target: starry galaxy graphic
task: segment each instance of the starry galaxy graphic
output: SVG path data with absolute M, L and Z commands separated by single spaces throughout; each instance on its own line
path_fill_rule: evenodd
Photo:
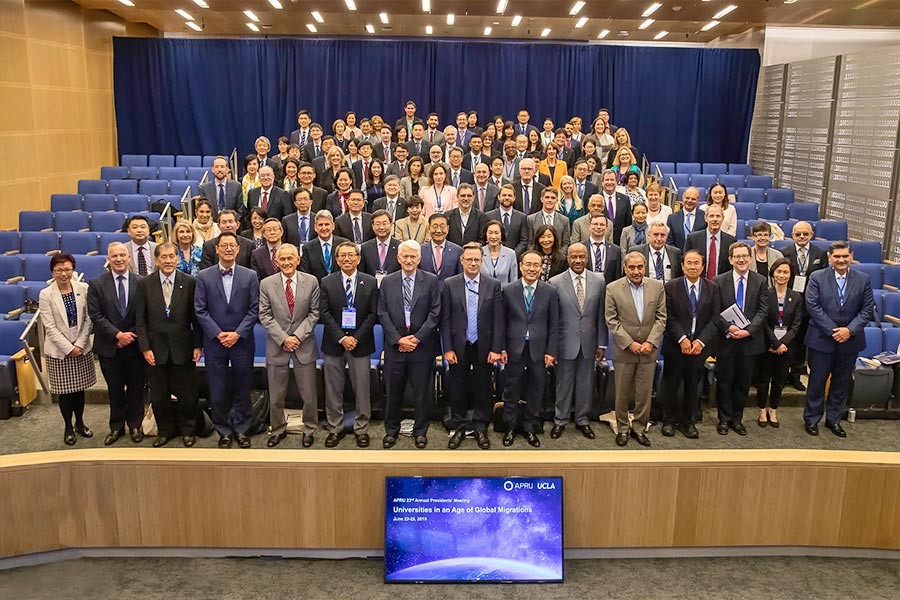
M 446 581 L 563 581 L 563 563 L 562 478 L 514 478 L 388 477 L 386 481 L 385 544 L 385 582 Z

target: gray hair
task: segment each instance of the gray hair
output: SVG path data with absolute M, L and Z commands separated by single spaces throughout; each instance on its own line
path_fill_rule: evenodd
M 315 221 L 322 220 L 327 220 L 333 223 L 334 219 L 333 215 L 330 210 L 323 209 L 318 211 L 315 215 Z

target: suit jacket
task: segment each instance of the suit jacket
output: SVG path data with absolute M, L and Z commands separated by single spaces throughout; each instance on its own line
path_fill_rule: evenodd
M 400 197 L 406 200 L 411 196 L 415 194 L 413 194 L 412 180 L 407 176 L 401 178 L 400 185 Z M 425 187 L 426 183 L 426 179 L 423 175 L 418 181 L 419 189 Z
M 851 267 L 848 273 L 845 285 L 845 303 L 840 305 L 835 272 L 832 268 L 818 270 L 810 276 L 805 294 L 806 306 L 810 321 L 805 340 L 807 347 L 822 352 L 857 353 L 866 347 L 864 332 L 865 326 L 874 319 L 875 312 L 873 294 L 869 278 L 866 274 L 856 271 Z M 835 327 L 848 327 L 852 335 L 848 341 L 840 345 L 830 337 Z
M 605 317 L 612 335 L 612 357 L 614 361 L 630 364 L 656 363 L 667 321 L 665 290 L 664 283 L 646 277 L 643 281 L 643 317 L 639 319 L 634 303 L 629 279 L 624 277 L 611 283 L 607 287 L 605 310 Z M 628 349 L 632 342 L 650 342 L 655 350 L 648 355 L 636 355 Z
M 580 194 L 581 199 L 582 197 L 583 205 L 586 207 L 591 196 L 595 194 L 599 193 L 599 188 L 595 184 L 590 181 L 589 175 L 584 182 L 584 192 Z M 576 186 L 578 185 L 576 180 Z M 576 189 L 577 192 L 577 186 Z
M 172 295 L 167 315 L 159 271 L 157 270 L 137 282 L 137 293 L 135 297 L 135 319 L 138 338 L 137 342 L 141 352 L 152 351 L 158 365 L 163 365 L 169 362 L 176 365 L 185 365 L 193 361 L 193 349 L 202 347 L 202 333 L 195 314 L 195 297 L 196 279 L 176 270 L 174 276 Z
M 307 225 L 307 241 L 300 240 L 300 226 L 297 213 L 295 212 L 289 214 L 282 218 L 282 225 L 284 233 L 283 238 L 284 242 L 293 244 L 299 248 L 309 241 L 317 236 L 314 228 L 315 218 L 315 212 L 311 210 L 308 216 Z
M 528 234 L 528 224 L 525 214 L 520 211 L 514 209 L 509 219 L 509 231 L 506 232 L 506 240 L 504 240 L 503 245 L 516 251 L 516 257 L 521 256 L 528 248 L 529 239 Z M 488 222 L 493 221 L 499 221 L 503 224 L 503 216 L 500 212 L 500 208 L 497 208 L 485 214 Z
M 295 210 L 289 194 L 282 189 L 273 185 L 269 193 L 267 215 L 273 218 L 281 219 L 288 214 Z M 247 214 L 254 207 L 260 206 L 262 187 L 252 189 L 248 192 L 247 205 Z
M 217 264 L 218 260 L 216 249 L 220 235 L 203 243 L 202 254 L 199 268 L 202 270 Z M 248 269 L 250 268 L 252 254 L 256 247 L 254 242 L 246 237 L 238 236 L 237 238 L 240 248 L 236 263 Z
M 531 214 L 540 211 L 542 206 L 540 199 L 545 186 L 533 178 L 531 186 L 531 195 L 530 200 L 523 205 L 523 186 L 521 180 L 517 180 L 512 184 L 515 191 L 515 200 L 513 206 L 514 209 Z
M 463 131 L 457 130 L 456 146 L 462 148 L 465 153 L 469 153 L 469 148 L 471 141 L 475 134 L 471 129 L 467 128 Z
M 374 238 L 361 245 L 361 259 L 358 270 L 371 276 L 375 276 L 379 269 L 378 239 Z M 400 242 L 392 236 L 387 241 L 387 248 L 383 265 L 385 273 L 392 273 L 401 269 L 397 257 L 398 249 Z
M 485 185 L 484 207 L 481 211 L 485 213 L 498 208 L 499 204 L 497 199 L 499 194 L 499 189 L 490 179 Z M 474 207 L 478 208 L 479 199 L 478 196 L 478 186 L 476 182 L 475 187 L 475 200 Z
M 462 162 L 462 168 L 471 172 L 474 172 L 473 159 L 473 152 L 470 151 L 465 153 Z M 491 158 L 489 154 L 479 153 L 479 161 L 486 163 L 489 167 Z
M 434 145 L 441 145 L 443 148 L 444 142 L 444 137 L 442 131 L 436 129 L 433 134 L 433 139 L 429 141 L 429 131 L 426 126 L 423 138 L 423 144 Z
M 386 158 L 383 143 L 379 142 L 373 146 L 373 156 L 379 159 L 384 163 L 388 163 L 394 160 L 393 156 L 394 148 L 396 148 L 396 143 L 392 142 L 389 145 L 390 156 L 390 160 L 386 162 Z
M 334 231 L 335 235 L 354 241 L 352 217 L 348 212 L 335 219 L 335 227 Z M 360 225 L 362 237 L 361 243 L 373 239 L 375 235 L 372 229 L 372 217 L 371 213 L 365 212 L 360 213 Z
M 695 317 L 692 313 L 688 289 L 685 285 L 686 280 L 683 276 L 665 283 L 667 320 L 662 352 L 666 360 L 679 360 L 684 356 L 681 351 L 679 340 L 683 337 L 693 340 L 700 340 L 705 346 L 699 356 L 704 359 L 714 353 L 719 337 L 718 318 L 720 302 L 718 284 L 701 277 L 699 281 L 699 293 L 693 334 L 691 333 L 692 323 Z
M 267 243 L 261 247 L 254 250 L 251 254 L 251 264 L 250 268 L 257 274 L 260 280 L 279 272 L 281 271 L 272 264 L 271 253 Z
M 104 271 L 100 276 L 90 282 L 87 291 L 87 309 L 93 328 L 94 339 L 93 350 L 97 355 L 107 358 L 115 358 L 118 351 L 116 335 L 121 332 L 136 332 L 135 307 L 135 298 L 137 291 L 137 285 L 141 278 L 134 274 L 129 273 L 125 316 L 121 315 L 119 309 L 116 276 L 108 271 Z M 138 345 L 133 342 L 120 350 L 124 352 L 137 351 Z
M 453 173 L 452 169 L 448 169 L 447 176 L 447 183 L 454 187 L 458 187 L 459 183 L 468 183 L 474 185 L 475 181 L 473 173 L 465 168 L 461 168 L 459 171 L 459 179 L 458 184 L 454 185 L 453 178 Z
M 330 211 L 335 219 L 341 216 L 344 212 L 339 197 L 339 192 L 336 190 L 328 194 L 326 201 L 326 209 Z
M 467 243 L 474 241 L 481 244 L 485 225 L 487 221 L 484 213 L 474 207 L 470 210 L 465 229 L 464 230 L 459 208 L 452 209 L 444 214 L 448 217 L 449 230 L 447 237 L 448 240 L 461 247 Z
M 728 259 L 728 250 L 731 244 L 737 241 L 733 236 L 720 230 L 719 238 L 720 242 L 716 249 L 718 266 L 717 267 L 717 274 L 724 274 L 732 269 L 731 265 Z M 689 234 L 686 241 L 683 252 L 685 253 L 690 250 L 697 250 L 706 260 L 706 240 L 708 233 L 706 229 Z
M 556 288 L 550 284 L 539 280 L 535 284 L 531 312 L 526 310 L 524 291 L 524 281 L 520 278 L 502 289 L 506 318 L 506 338 L 504 348 L 508 355 L 508 360 L 516 363 L 526 358 L 543 365 L 545 355 L 557 357 L 559 340 L 559 305 Z M 525 335 L 527 330 L 528 335 L 529 357 L 523 357 L 526 343 Z
M 326 201 L 329 192 L 324 188 L 314 185 L 311 191 L 311 196 L 312 202 L 310 210 L 314 214 L 317 212 L 326 208 Z M 292 202 L 290 209 L 285 214 L 285 216 L 297 211 Z M 288 195 L 292 198 L 292 193 Z
M 665 245 L 663 249 L 668 259 L 669 264 L 665 274 L 665 282 L 669 281 L 682 276 L 681 259 L 682 255 L 680 250 L 673 246 Z M 634 247 L 632 250 L 643 253 L 646 263 L 646 268 L 645 272 L 649 278 L 653 272 L 650 263 L 651 260 L 650 253 L 652 249 L 648 242 Z M 655 261 L 655 250 L 653 256 Z
M 396 120 L 394 126 L 394 130 L 404 126 L 409 131 L 415 123 L 419 123 L 424 125 L 423 120 L 417 116 L 414 116 L 412 120 L 412 124 L 409 124 L 405 115 Z
M 433 274 L 419 269 L 415 273 L 410 311 L 410 326 L 406 327 L 403 292 L 403 270 L 397 271 L 386 276 L 383 280 L 379 289 L 378 320 L 382 326 L 386 348 L 391 348 L 395 351 L 401 337 L 413 334 L 420 342 L 414 351 L 403 354 L 411 359 L 432 363 L 439 350 L 439 339 L 438 332 L 441 310 L 441 299 L 439 282 Z
M 684 211 L 678 211 L 671 214 L 666 221 L 669 228 L 669 234 L 667 244 L 672 245 L 685 251 L 686 237 L 684 231 Z M 692 232 L 697 232 L 706 229 L 705 212 L 697 208 L 694 210 L 695 216 L 693 223 Z
M 480 273 L 479 278 L 477 305 L 477 339 L 476 348 L 479 361 L 485 362 L 489 352 L 501 353 L 505 340 L 505 325 L 501 286 L 499 281 Z M 468 317 L 467 294 L 465 274 L 459 274 L 447 279 L 444 283 L 442 291 L 440 331 L 444 352 L 453 351 L 459 356 L 465 352 L 467 339 Z
M 194 302 L 196 317 L 203 332 L 205 347 L 218 346 L 219 342 L 216 338 L 222 331 L 232 331 L 238 333 L 241 338 L 236 344 L 245 344 L 252 350 L 255 344 L 253 328 L 258 319 L 259 305 L 259 281 L 255 272 L 236 264 L 233 268 L 233 280 L 230 300 L 226 299 L 222 278 L 218 265 L 203 270 L 198 274 Z
M 766 278 L 752 271 L 748 271 L 745 285 L 744 306 L 743 313 L 750 323 L 745 329 L 750 332 L 751 336 L 739 340 L 725 337 L 730 324 L 718 315 L 720 338 L 717 357 L 745 356 L 762 354 L 766 349 L 766 341 L 764 325 L 769 310 L 768 283 Z M 736 303 L 736 292 L 732 270 L 716 276 L 715 281 L 720 290 L 720 298 L 719 313 Z
M 124 244 L 131 259 L 129 266 L 129 271 L 137 275 L 138 267 L 137 261 L 134 258 L 134 252 L 135 248 L 133 242 L 129 241 Z M 154 269 L 154 256 L 157 243 L 149 240 L 146 245 L 149 247 L 149 256 L 147 257 L 148 263 L 147 265 L 148 273 Z
M 406 205 L 399 195 L 394 202 L 394 212 L 391 216 L 392 223 L 396 223 L 397 219 L 405 218 L 408 214 Z M 379 210 L 386 210 L 388 200 L 386 196 L 374 200 L 372 209 L 373 213 Z
M 245 209 L 243 202 L 243 194 L 241 185 L 239 182 L 229 179 L 225 179 L 225 208 L 234 210 L 241 216 L 243 216 Z M 199 193 L 212 204 L 213 219 L 217 219 L 218 211 L 218 188 L 215 179 L 199 186 Z
M 608 285 L 614 281 L 624 276 L 622 251 L 617 245 L 607 242 L 605 246 L 604 256 L 606 264 L 603 271 L 605 280 Z M 596 272 L 594 261 L 594 255 L 591 247 L 590 238 L 584 242 L 588 248 L 588 260 L 587 269 Z
M 299 128 L 292 131 L 289 137 L 289 143 L 292 144 L 300 145 L 301 139 L 300 134 L 301 132 Z M 311 138 L 309 132 L 309 128 L 307 128 L 306 135 L 306 139 L 308 143 Z
M 631 225 L 632 221 L 631 212 L 631 202 L 627 195 L 620 192 L 615 192 L 615 200 L 616 204 L 613 219 L 608 213 L 608 205 L 605 193 L 602 190 L 598 192 L 603 196 L 607 214 L 613 224 L 613 240 L 621 240 L 622 230 L 626 227 Z
M 48 356 L 59 359 L 64 359 L 76 346 L 81 347 L 85 354 L 91 350 L 91 322 L 87 305 L 88 284 L 74 280 L 71 282 L 76 302 L 77 321 L 75 327 L 69 327 L 67 314 L 63 300 L 55 281 L 51 282 L 47 287 L 40 291 L 39 300 L 41 318 L 46 330 L 43 353 Z
M 802 294 L 788 288 L 785 298 L 781 323 L 779 325 L 778 310 L 778 302 L 777 293 L 774 287 L 770 287 L 768 294 L 769 300 L 767 317 L 764 324 L 766 344 L 767 348 L 778 348 L 781 343 L 791 350 L 802 344 L 799 334 L 805 313 L 805 302 Z M 780 341 L 776 336 L 774 331 L 776 327 L 783 327 L 788 329 Z
M 301 160 L 303 161 L 312 163 L 313 160 L 323 155 L 321 140 L 318 145 L 318 153 L 316 153 L 315 143 L 310 138 L 306 145 L 301 148 Z
M 563 256 L 566 254 L 569 244 L 570 234 L 570 223 L 569 218 L 557 211 L 553 215 L 553 226 L 556 232 L 560 242 L 560 251 Z M 530 243 L 536 243 L 534 238 L 536 230 L 543 224 L 543 218 L 540 211 L 527 216 L 528 239 Z
M 429 143 L 426 138 L 424 138 L 420 143 L 420 149 L 416 151 L 416 143 L 412 138 L 405 144 L 409 152 L 408 157 L 409 158 L 416 156 L 420 156 L 427 163 L 429 159 L 429 149 L 433 144 Z
M 356 312 L 356 328 L 342 328 L 342 313 L 347 304 L 342 272 L 335 272 L 322 279 L 320 290 L 320 308 L 319 319 L 323 325 L 322 350 L 326 355 L 341 356 L 345 351 L 339 340 L 346 336 L 353 336 L 357 341 L 357 345 L 351 353 L 355 357 L 367 357 L 375 351 L 374 326 L 377 321 L 378 299 L 378 286 L 375 277 L 357 270 L 357 280 L 353 300 L 353 307 Z
M 604 315 L 605 308 L 606 282 L 599 275 L 587 270 L 583 271 L 585 299 L 583 309 L 579 308 L 576 293 L 571 274 L 568 269 L 549 280 L 557 292 L 559 307 L 559 341 L 558 359 L 575 360 L 580 352 L 583 358 L 594 358 L 597 347 L 607 347 L 608 331 Z
M 581 242 L 586 243 L 591 239 L 590 230 L 590 224 L 591 216 L 589 213 L 577 218 L 572 225 L 570 237 L 570 244 Z M 607 232 L 605 236 L 605 241 L 612 244 L 614 243 L 613 235 L 614 233 L 611 222 L 607 218 Z
M 402 178 L 408 175 L 408 158 L 402 166 L 397 160 L 394 160 L 387 165 L 386 166 L 386 175 L 396 175 L 401 178 Z
M 460 261 L 461 251 L 461 247 L 448 240 L 443 244 L 441 267 L 439 271 L 436 268 L 431 243 L 423 244 L 421 250 L 421 259 L 419 269 L 433 274 L 437 276 L 438 280 L 442 282 L 451 276 L 456 275 L 462 272 L 462 267 Z
M 320 302 L 318 281 L 311 275 L 297 271 L 297 279 L 294 291 L 294 311 L 290 312 L 287 302 L 282 276 L 280 271 L 259 281 L 259 321 L 266 329 L 266 361 L 268 365 L 288 366 L 292 357 L 301 364 L 313 363 L 318 357 L 314 329 L 319 319 Z M 300 339 L 300 345 L 292 354 L 283 348 L 284 340 L 292 335 Z
M 336 260 L 336 247 L 347 239 L 332 234 L 330 251 L 331 253 L 331 263 L 330 268 L 326 268 L 322 245 L 319 236 L 313 237 L 310 242 L 303 246 L 301 261 L 299 270 L 312 275 L 320 281 L 330 273 L 339 270 Z
M 812 273 L 822 269 L 828 268 L 829 264 L 826 251 L 809 242 L 808 246 L 806 275 L 808 279 Z M 800 273 L 796 248 L 796 244 L 791 244 L 780 251 L 784 258 L 788 259 L 791 265 L 792 278 L 789 283 L 789 287 L 793 286 L 793 278 Z

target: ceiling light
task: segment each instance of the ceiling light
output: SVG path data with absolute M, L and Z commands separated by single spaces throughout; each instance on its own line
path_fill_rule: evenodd
M 198 6 L 202 8 L 210 8 L 205 0 L 193 0 L 194 3 Z
M 324 19 L 318 11 L 311 11 L 311 15 L 314 19 L 316 21 L 319 23 L 324 23 Z
M 589 19 L 585 16 L 580 18 L 575 25 L 575 28 L 581 28 L 587 23 Z
M 308 23 L 307 22 L 306 27 L 310 32 L 315 33 L 317 32 L 317 29 L 314 24 L 310 23 Z
M 484 28 L 483 35 L 487 36 L 492 34 L 492 28 L 489 26 Z
M 190 21 L 194 20 L 194 18 L 191 14 L 186 11 L 182 9 L 176 9 L 175 12 L 188 21 Z
M 119 0 L 120 3 L 128 7 L 133 7 L 135 6 L 133 2 L 130 0 Z
M 663 5 L 659 1 L 649 6 L 642 14 L 643 17 L 648 17 L 651 15 Z
M 736 5 L 729 5 L 721 10 L 713 16 L 713 20 L 718 20 L 738 8 Z
M 496 9 L 496 14 L 500 14 L 504 13 L 507 7 L 508 1 L 506 0 L 499 0 Z
M 421 4 L 423 13 L 424 12 L 429 12 L 431 11 L 431 7 L 430 0 L 422 0 Z
M 427 25 L 425 29 L 427 35 L 431 35 L 433 33 L 433 29 L 431 25 Z
M 198 32 L 202 31 L 202 28 L 197 24 L 193 21 L 188 21 L 184 24 L 190 28 Z
M 356 5 L 354 1 L 355 0 L 345 0 L 345 4 L 350 11 L 356 11 L 357 9 Z
M 365 26 L 367 32 L 371 34 L 374 34 L 375 32 L 374 26 L 372 24 L 368 23 Z
M 386 12 L 383 12 L 379 13 L 379 18 L 381 22 L 381 23 L 386 25 L 389 24 L 389 17 L 387 13 Z
M 250 10 L 245 10 L 244 13 L 251 21 L 255 22 L 259 22 L 259 18 L 255 15 L 255 13 Z
M 708 23 L 701 28 L 701 31 L 705 32 L 717 26 L 721 22 L 714 20 Z
M 606 29 L 605 29 L 598 33 L 597 38 L 600 39 L 605 38 L 610 32 L 610 30 Z
M 643 30 L 647 28 L 654 23 L 654 19 L 647 19 L 639 25 L 639 30 Z
M 448 25 L 454 25 L 455 21 L 455 15 L 453 14 L 449 14 L 447 15 L 447 19 L 446 21 Z
M 256 24 L 253 23 L 253 22 L 249 22 L 245 24 L 249 29 L 255 32 L 259 32 L 260 31 Z
M 279 10 L 283 8 L 281 2 L 278 0 L 268 0 L 271 6 L 276 9 L 280 9 Z
M 540 35 L 542 37 L 547 37 L 551 32 L 551 28 L 546 28 L 544 29 L 543 29 Z
M 584 7 L 585 3 L 584 1 L 578 0 L 572 7 L 569 12 L 570 15 L 573 16 L 579 13 L 582 8 Z
M 669 32 L 665 31 L 661 31 L 654 36 L 654 40 L 659 40 L 667 36 Z
M 516 27 L 521 23 L 522 17 L 521 15 L 515 15 L 512 20 L 512 27 Z

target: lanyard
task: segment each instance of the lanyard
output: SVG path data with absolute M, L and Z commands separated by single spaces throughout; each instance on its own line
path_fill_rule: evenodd
M 778 322 L 780 328 L 784 325 L 783 316 L 786 298 L 778 298 L 777 302 L 778 304 Z
M 436 200 L 436 211 L 438 212 L 442 212 L 441 209 L 441 195 L 438 191 L 436 187 L 432 187 L 435 194 Z
M 492 258 L 488 259 L 490 260 L 492 268 L 492 277 L 495 278 L 497 277 L 496 272 L 497 266 L 499 262 L 501 256 L 499 253 L 496 259 Z
M 416 233 L 414 237 L 410 231 L 409 224 L 408 222 L 406 226 L 407 234 L 407 239 L 417 239 L 422 226 L 421 222 L 417 227 Z

